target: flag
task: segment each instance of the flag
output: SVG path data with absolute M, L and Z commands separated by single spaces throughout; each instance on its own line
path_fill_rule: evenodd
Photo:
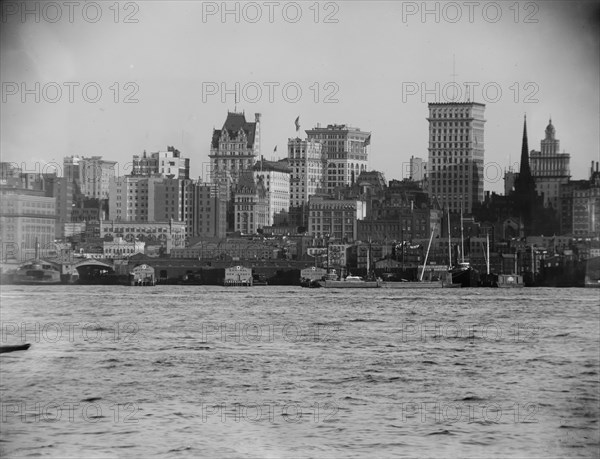
M 371 134 L 369 134 L 369 136 L 365 139 L 364 144 L 364 146 L 366 146 L 370 145 L 371 138 Z
M 296 132 L 298 132 L 300 128 L 299 117 L 300 116 L 298 116 L 295 121 L 295 124 Z

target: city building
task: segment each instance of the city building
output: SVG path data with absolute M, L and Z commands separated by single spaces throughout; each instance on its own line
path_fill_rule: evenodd
M 317 141 L 323 145 L 322 152 L 326 160 L 326 169 L 324 177 L 324 188 L 329 193 L 337 188 L 354 184 L 360 173 L 368 169 L 368 154 L 367 147 L 370 143 L 371 133 L 346 125 L 339 125 L 335 124 L 322 128 L 319 123 L 315 128 L 306 131 L 308 141 Z
M 167 178 L 184 179 L 189 179 L 189 173 L 190 165 L 189 158 L 184 158 L 179 151 L 172 146 L 168 146 L 166 151 L 161 151 L 152 153 L 148 156 L 145 150 L 142 156 L 134 155 L 132 165 L 132 176 L 147 176 L 160 175 Z
M 225 238 L 227 229 L 227 221 L 226 221 L 229 190 L 225 184 L 211 183 L 196 183 L 192 185 L 193 190 L 192 231 L 190 235 L 190 239 L 197 238 Z
M 145 242 L 147 249 L 149 245 L 160 245 L 166 254 L 170 254 L 172 249 L 185 247 L 186 237 L 186 227 L 185 222 L 165 221 L 161 222 L 155 221 L 150 222 L 146 221 L 129 221 L 102 220 L 94 222 L 88 222 L 86 226 L 86 239 L 100 239 L 121 238 L 130 243 L 137 241 Z
M 589 183 L 587 187 L 578 188 L 573 190 L 572 199 L 572 234 L 575 236 L 597 237 L 600 233 L 600 173 L 597 162 L 595 171 L 591 170 Z
M 276 214 L 284 214 L 289 211 L 290 203 L 290 168 L 287 160 L 279 161 L 265 161 L 263 157 L 253 167 L 255 182 L 262 181 L 266 189 L 268 206 L 267 226 L 274 225 L 274 219 Z
M 76 156 L 64 157 L 64 177 L 76 184 L 75 193 L 88 198 L 103 199 L 108 199 L 109 195 L 109 187 L 111 180 L 116 176 L 115 171 L 116 161 L 111 161 L 103 160 L 101 156 L 93 156 L 89 158 Z
M 21 261 L 35 257 L 36 247 L 43 250 L 54 243 L 57 231 L 56 198 L 49 196 L 42 190 L 21 189 L 2 185 L 0 189 L 0 240 L 2 244 L 2 252 L 5 257 L 10 254 L 11 258 Z
M 535 181 L 536 189 L 537 193 L 544 196 L 544 206 L 550 206 L 558 211 L 559 207 L 560 191 L 560 187 L 568 182 L 570 178 L 570 155 L 566 153 L 559 153 L 559 140 L 555 138 L 556 132 L 551 119 L 545 131 L 545 137 L 541 142 L 541 147 L 540 151 L 531 150 L 529 158 L 532 175 Z
M 210 152 L 209 156 L 211 164 L 210 174 L 211 182 L 224 181 L 235 185 L 243 171 L 251 169 L 260 153 L 260 114 L 256 112 L 254 122 L 247 122 L 244 113 L 228 112 L 226 120 L 221 130 L 213 129 Z
M 253 172 L 250 170 L 240 175 L 233 192 L 234 210 L 234 230 L 243 234 L 255 234 L 261 229 L 267 225 L 269 209 L 267 199 L 267 191 L 261 178 L 255 183 Z
M 462 211 L 467 214 L 471 213 L 474 204 L 482 202 L 484 195 L 484 127 L 485 121 L 484 116 L 485 104 L 470 102 L 463 103 L 429 103 L 429 156 L 428 160 L 429 176 L 429 196 L 438 198 L 439 204 L 453 212 Z
M 290 138 L 288 141 L 288 161 L 290 172 L 290 207 L 299 207 L 308 203 L 310 197 L 323 188 L 323 181 L 326 163 L 321 142 L 311 140 L 302 140 L 299 138 Z
M 155 184 L 163 180 L 159 177 L 131 176 L 114 177 L 110 182 L 109 203 L 109 220 L 120 221 L 149 221 L 162 220 L 165 218 L 164 214 L 157 218 L 154 209 Z
M 365 218 L 367 206 L 365 201 L 358 199 L 336 199 L 323 196 L 311 196 L 309 200 L 308 213 L 308 234 L 313 237 L 334 239 L 341 242 L 351 242 L 357 239 L 357 221 Z
M 74 183 L 66 178 L 53 176 L 55 177 L 48 177 L 48 186 L 47 195 L 55 198 L 56 218 L 57 216 L 56 225 L 55 238 L 60 239 L 65 237 L 64 230 L 64 224 L 72 222 L 72 217 L 74 206 L 74 191 L 75 187 Z
M 409 179 L 415 181 L 423 190 L 428 190 L 428 162 L 419 157 L 411 156 L 409 163 Z

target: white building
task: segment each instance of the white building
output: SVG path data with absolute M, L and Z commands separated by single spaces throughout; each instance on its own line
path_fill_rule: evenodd
M 559 209 L 560 187 L 564 184 L 568 183 L 570 178 L 570 154 L 559 152 L 560 145 L 559 140 L 555 138 L 556 131 L 550 119 L 545 131 L 545 137 L 541 142 L 541 151 L 532 150 L 529 157 L 531 172 L 534 179 L 537 193 L 544 196 L 544 206 L 551 206 L 555 209 Z
M 260 153 L 260 113 L 255 113 L 255 122 L 247 122 L 244 113 L 228 112 L 226 120 L 221 130 L 214 129 L 209 156 L 211 163 L 210 173 L 212 182 L 227 182 L 235 185 L 243 171 L 251 169 Z
M 169 145 L 166 151 L 153 152 L 148 156 L 145 151 L 141 157 L 136 155 L 133 156 L 133 166 L 131 175 L 136 176 L 147 176 L 160 175 L 167 178 L 182 179 L 189 179 L 189 158 L 182 157 L 180 151 Z
M 274 219 L 274 215 L 281 212 L 288 212 L 290 205 L 290 169 L 287 164 L 287 161 L 266 161 L 263 159 L 255 164 L 253 169 L 255 182 L 261 181 L 265 187 L 267 194 L 268 213 L 267 226 L 273 225 Z
M 318 141 L 323 145 L 322 152 L 326 160 L 326 173 L 324 177 L 324 187 L 327 192 L 331 192 L 336 188 L 353 184 L 361 172 L 368 170 L 368 158 L 367 147 L 370 143 L 371 133 L 346 125 L 328 125 L 325 129 L 318 125 L 311 130 L 306 130 L 308 140 Z
M 323 183 L 326 160 L 324 156 L 321 143 L 313 140 L 302 140 L 299 138 L 288 139 L 288 161 L 290 172 L 290 207 L 299 207 L 308 203 L 310 196 L 315 194 L 319 190 L 323 188 Z

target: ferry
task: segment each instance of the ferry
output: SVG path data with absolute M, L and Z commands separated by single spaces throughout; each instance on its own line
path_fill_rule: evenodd
M 13 275 L 12 278 L 12 283 L 20 285 L 34 285 L 41 284 L 48 285 L 61 284 L 61 273 L 58 267 L 48 262 L 37 259 L 21 265 Z

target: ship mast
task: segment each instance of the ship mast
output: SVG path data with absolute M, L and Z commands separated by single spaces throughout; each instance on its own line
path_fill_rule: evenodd
M 451 235 L 450 216 L 450 211 L 448 210 L 447 218 L 448 220 L 448 248 L 449 262 L 448 269 L 451 269 L 452 263 L 451 244 Z
M 460 225 L 461 231 L 461 260 L 463 264 L 464 262 L 464 243 L 463 224 L 463 215 L 462 206 L 461 204 L 460 219 L 461 227 Z
M 425 259 L 423 264 L 423 268 L 419 280 L 422 281 L 426 265 L 427 260 L 431 245 L 433 237 L 433 234 L 435 230 L 435 222 L 433 225 L 431 234 L 427 250 Z
M 487 275 L 491 274 L 490 273 L 490 260 L 489 241 L 489 233 L 486 233 L 486 261 Z

